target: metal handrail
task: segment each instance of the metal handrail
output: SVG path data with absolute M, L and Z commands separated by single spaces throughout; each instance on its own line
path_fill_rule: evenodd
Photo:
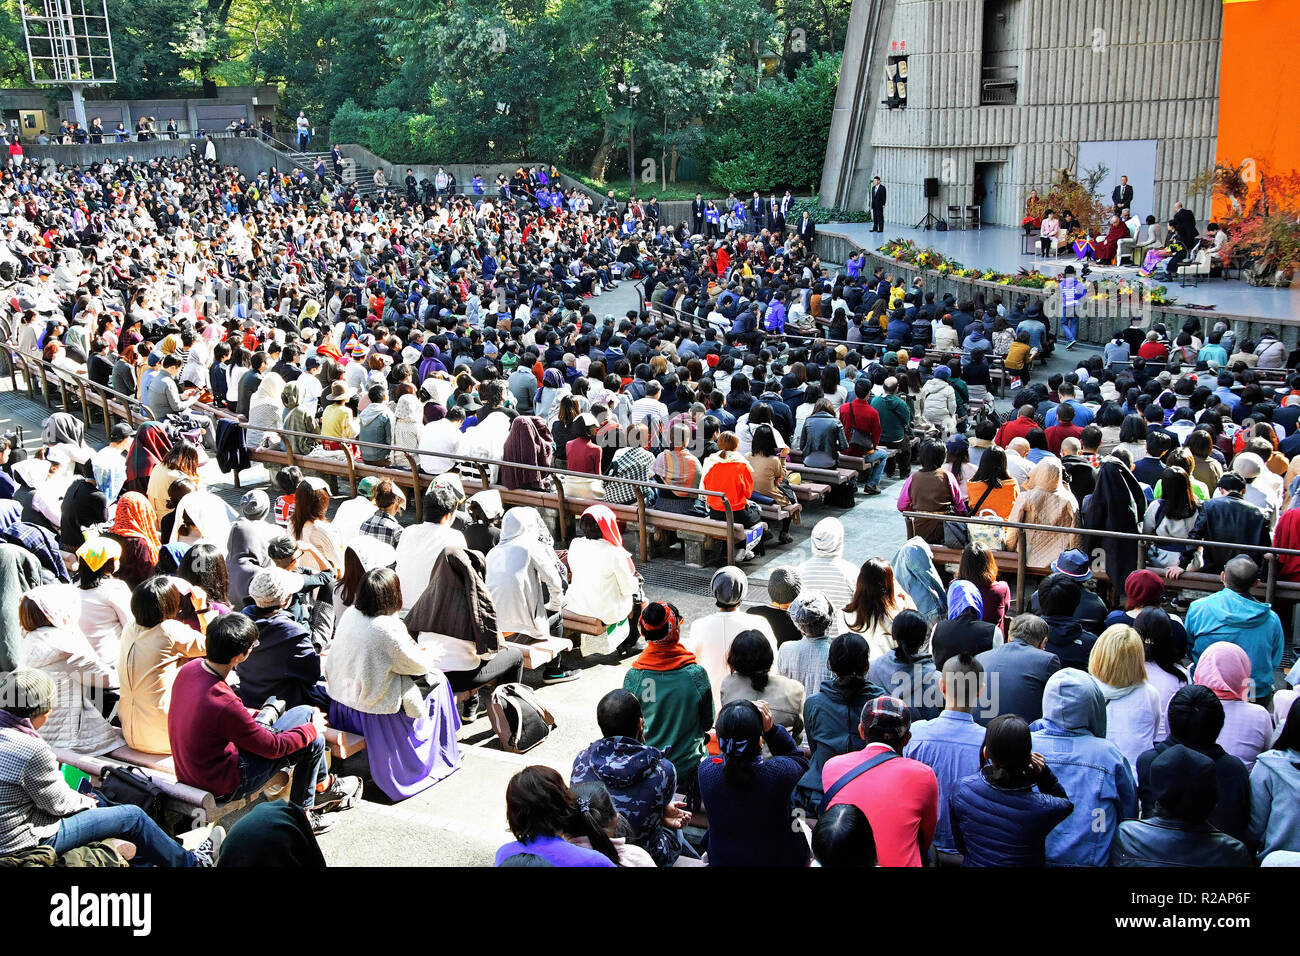
M 1266 602 L 1271 604 L 1275 598 L 1277 578 L 1277 556 L 1282 555 L 1300 557 L 1300 549 L 1281 548 L 1272 546 L 1250 545 L 1223 541 L 1177 538 L 1162 535 L 1047 525 L 973 516 L 906 510 L 900 512 L 905 519 L 956 521 L 965 524 L 980 524 L 1021 531 L 1035 531 L 1106 538 L 1119 540 L 1186 547 L 1190 542 L 1196 542 L 1198 549 L 1208 547 L 1224 547 L 1266 556 L 1267 568 L 1265 590 Z M 1018 535 L 1018 549 L 1019 555 L 1017 593 L 1018 606 L 1023 607 L 1023 593 L 1027 554 L 1026 535 Z M 1138 547 L 1138 570 L 1145 568 L 1145 551 Z
M 486 490 L 492 483 L 487 478 L 486 468 L 502 466 L 549 475 L 623 484 L 633 488 L 637 497 L 639 544 L 643 563 L 647 558 L 647 551 L 644 495 L 646 489 L 662 490 L 685 496 L 721 499 L 727 534 L 726 544 L 728 564 L 734 563 L 736 534 L 734 510 L 724 492 L 622 477 L 597 475 L 549 466 L 542 466 L 458 453 L 454 455 L 406 446 L 387 445 L 356 439 L 338 442 L 344 449 L 355 494 L 355 465 L 349 446 L 375 448 L 405 455 L 413 465 L 412 478 L 416 493 L 420 493 L 419 477 L 425 474 L 414 464 L 420 455 L 452 459 L 477 466 Z M 145 402 L 89 380 L 84 376 L 58 368 L 38 357 L 21 353 L 13 343 L 2 343 L 2 347 L 9 364 L 14 390 L 18 390 L 16 373 L 18 364 L 34 364 L 41 368 L 44 400 L 47 407 L 53 408 L 46 372 L 52 373 L 59 382 L 65 411 L 70 411 L 65 384 L 71 382 L 77 384 L 83 410 L 90 407 L 86 393 L 87 388 L 97 393 L 105 417 L 104 430 L 108 434 L 112 417 L 109 401 L 110 397 L 126 404 L 128 424 L 135 425 L 130 407 L 144 409 L 149 415 L 141 420 L 156 420 Z M 256 430 L 286 436 L 324 441 L 334 440 L 320 435 L 282 428 L 255 426 L 224 410 L 197 403 L 200 409 L 219 419 L 233 423 L 245 431 Z M 553 484 L 559 505 L 558 511 L 562 535 L 567 532 L 567 513 L 562 482 L 556 480 Z M 285 449 L 292 463 L 295 456 L 286 442 Z M 28 395 L 32 396 L 31 377 L 24 375 L 28 380 Z

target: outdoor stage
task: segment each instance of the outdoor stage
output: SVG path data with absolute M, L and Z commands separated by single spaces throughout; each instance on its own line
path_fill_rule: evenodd
M 965 266 L 1016 274 L 1022 267 L 1055 277 L 1070 263 L 1079 264 L 1072 254 L 1055 259 L 1024 253 L 1024 234 L 1020 228 L 986 226 L 977 230 L 937 231 L 887 225 L 884 233 L 871 233 L 871 223 L 828 223 L 818 228 L 819 235 L 840 236 L 873 252 L 887 240 L 898 238 L 911 239 L 922 247 L 929 247 L 958 260 Z M 1227 280 L 1202 276 L 1198 286 L 1181 287 L 1177 281 L 1163 283 L 1178 306 L 1213 305 L 1218 313 L 1300 323 L 1300 288 L 1281 289 L 1252 286 L 1237 278 Z M 1136 267 L 1094 266 L 1089 279 L 1126 278 L 1149 282 L 1140 278 Z

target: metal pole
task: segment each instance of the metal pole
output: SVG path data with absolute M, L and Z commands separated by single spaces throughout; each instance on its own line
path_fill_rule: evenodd
M 84 91 L 81 85 L 78 84 L 70 86 L 72 97 L 74 117 L 79 127 L 84 130 L 87 126 L 86 115 L 84 101 Z
M 635 99 L 634 94 L 629 93 L 629 204 L 636 191 L 635 180 L 634 122 L 633 110 Z

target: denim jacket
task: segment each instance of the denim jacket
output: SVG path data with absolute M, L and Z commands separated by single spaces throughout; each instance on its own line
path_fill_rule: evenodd
M 1106 707 L 1102 691 L 1090 674 L 1074 668 L 1063 668 L 1048 679 L 1043 698 L 1043 718 L 1031 725 L 1034 750 L 1042 754 L 1073 802 L 1075 810 L 1049 834 L 1046 845 L 1048 865 L 1068 866 L 1106 866 L 1110 861 L 1111 846 L 1121 822 L 1138 816 L 1138 798 L 1134 773 L 1127 759 L 1114 744 L 1106 739 Z

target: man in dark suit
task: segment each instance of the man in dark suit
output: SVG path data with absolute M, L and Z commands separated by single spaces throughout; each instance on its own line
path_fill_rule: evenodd
M 758 191 L 754 190 L 752 198 L 748 205 L 748 214 L 751 221 L 750 228 L 756 233 L 761 231 L 765 226 L 765 205 L 762 200 Z
M 1115 187 L 1112 193 L 1112 198 L 1115 214 L 1120 215 L 1122 210 L 1126 208 L 1131 208 L 1134 194 L 1132 188 L 1128 182 L 1127 176 L 1121 176 L 1120 184 Z
M 780 203 L 773 192 L 770 196 L 768 206 L 768 226 L 771 231 L 775 233 L 784 233 L 786 226 L 785 218 L 782 211 Z
M 802 214 L 797 226 L 797 234 L 808 248 L 812 248 L 815 238 L 816 229 L 815 224 L 811 219 L 806 209 Z
M 879 176 L 874 176 L 872 182 L 870 197 L 870 203 L 872 214 L 872 232 L 884 232 L 884 212 L 886 201 L 886 191 Z
M 699 235 L 704 234 L 706 202 L 702 199 L 702 194 L 697 193 L 691 207 L 692 215 L 692 234 Z

